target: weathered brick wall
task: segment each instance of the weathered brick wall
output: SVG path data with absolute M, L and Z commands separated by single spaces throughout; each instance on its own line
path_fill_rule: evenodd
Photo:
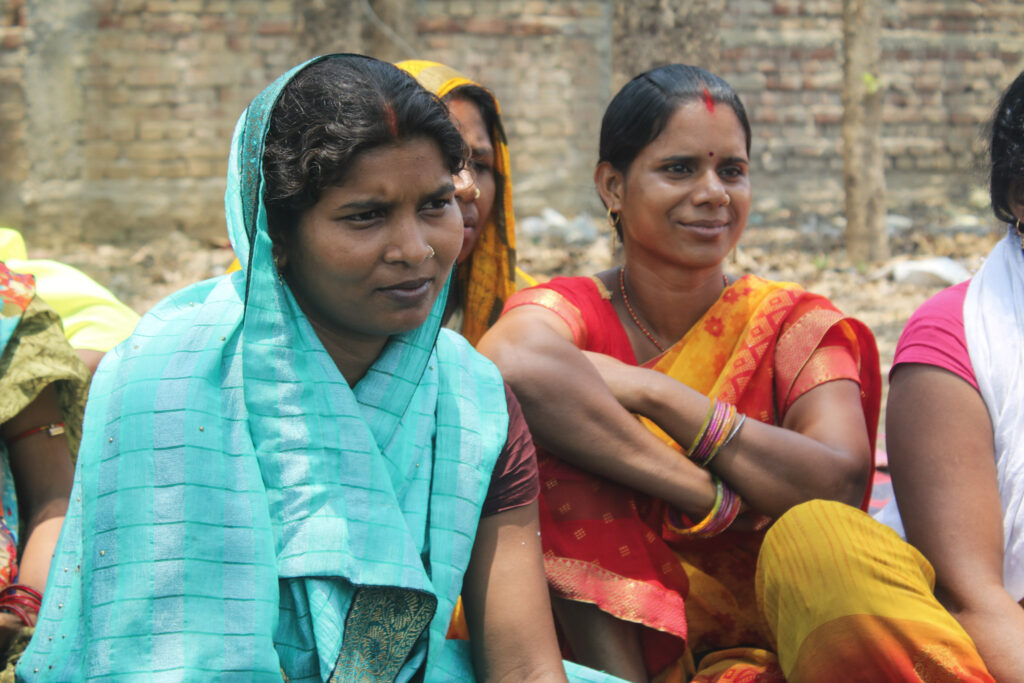
M 282 70 L 308 56 L 325 50 L 369 51 L 389 59 L 417 55 L 450 63 L 493 89 L 503 105 L 512 151 L 518 213 L 525 217 L 549 205 L 568 215 L 600 211 L 591 183 L 600 117 L 615 87 L 612 41 L 615 0 L 375 0 L 371 3 L 401 34 L 397 40 L 375 28 L 360 0 L 64 0 L 60 3 L 0 0 L 0 223 L 17 223 L 33 234 L 32 240 L 143 240 L 148 235 L 177 229 L 214 238 L 223 237 L 222 193 L 228 145 L 234 120 L 251 97 Z M 970 189 L 981 186 L 979 130 L 999 92 L 1024 65 L 1024 4 L 1010 1 L 897 0 L 887 5 L 883 31 L 888 200 L 892 212 L 919 215 L 921 208 L 984 210 L 969 201 Z M 838 225 L 842 204 L 840 144 L 841 4 L 839 0 L 726 0 L 719 25 L 718 71 L 738 88 L 750 111 L 754 128 L 755 221 Z
M 971 191 L 984 185 L 984 146 L 979 135 L 1002 90 L 1024 66 L 1024 4 L 1011 2 L 978 3 L 952 0 L 902 0 L 887 4 L 883 19 L 881 84 L 886 90 L 883 112 L 889 211 L 910 214 L 934 209 L 984 211 L 980 202 L 970 200 Z M 755 137 L 755 186 L 760 206 L 770 217 L 791 212 L 832 216 L 842 212 L 841 107 L 840 87 L 842 73 L 841 2 L 837 0 L 731 0 L 722 22 L 721 74 L 739 90 L 750 113 Z
M 0 224 L 20 222 L 22 214 L 18 191 L 28 174 L 28 167 L 25 149 L 25 128 L 26 108 L 22 84 L 24 71 L 23 67 L 25 24 L 25 12 L 23 0 L 0 2 Z
M 329 42 L 347 43 L 354 28 L 334 31 L 329 37 L 306 24 L 320 22 L 319 12 L 330 9 L 333 20 L 348 13 L 348 0 L 330 2 L 281 0 L 66 0 L 58 5 L 34 1 L 17 9 L 31 36 L 19 46 L 14 29 L 3 29 L 14 49 L 0 56 L 14 65 L 0 74 L 19 85 L 9 103 L 6 88 L 0 113 L 4 127 L 0 135 L 0 160 L 17 160 L 9 187 L 17 187 L 16 201 L 0 193 L 0 222 L 19 224 L 32 233 L 34 245 L 64 240 L 139 241 L 175 229 L 216 239 L 223 237 L 223 192 L 229 142 L 236 119 L 250 99 L 274 77 Z M 9 1 L 2 16 L 11 16 L 15 7 Z
M 546 205 L 571 214 L 584 209 L 596 210 L 598 204 L 591 180 L 601 116 L 610 96 L 610 51 L 609 14 L 612 6 L 605 0 L 578 0 L 558 2 L 491 0 L 424 0 L 419 3 L 418 33 L 422 55 L 454 66 L 494 91 L 500 100 L 510 145 L 518 214 L 535 214 Z

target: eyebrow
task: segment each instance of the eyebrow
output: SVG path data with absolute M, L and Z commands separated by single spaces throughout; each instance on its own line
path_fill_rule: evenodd
M 365 211 L 388 208 L 394 205 L 394 202 L 389 202 L 376 199 L 366 199 L 362 200 L 356 200 L 336 207 L 335 211 Z M 443 183 L 436 189 L 425 194 L 420 200 L 428 201 L 440 198 L 446 195 L 454 193 L 455 189 L 454 183 L 450 180 Z
M 473 157 L 494 156 L 495 152 L 494 147 L 488 146 L 486 147 L 472 147 L 470 150 L 470 156 Z
M 661 159 L 659 164 L 678 163 L 692 163 L 704 157 L 700 155 L 673 155 Z M 749 159 L 737 156 L 719 158 L 718 163 L 735 163 L 750 164 Z
M 424 198 L 429 200 L 436 199 L 455 192 L 455 187 L 453 182 L 450 180 L 443 183 L 434 191 L 424 196 Z

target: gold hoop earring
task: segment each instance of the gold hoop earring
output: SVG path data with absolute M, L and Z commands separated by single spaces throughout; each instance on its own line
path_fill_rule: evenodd
M 1015 229 L 1018 235 L 1021 239 L 1021 248 L 1024 249 L 1024 228 L 1022 228 L 1021 221 L 1018 217 L 1015 222 Z
M 614 232 L 619 229 L 620 219 L 618 214 L 613 212 L 611 208 L 607 208 L 607 222 Z

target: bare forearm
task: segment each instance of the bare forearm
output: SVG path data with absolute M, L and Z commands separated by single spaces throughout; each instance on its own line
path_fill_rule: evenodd
M 618 402 L 589 362 L 579 353 L 553 361 L 545 357 L 533 358 L 505 375 L 522 403 L 524 413 L 536 442 L 574 466 L 671 503 L 688 515 L 703 516 L 711 506 L 714 494 L 709 475 L 656 437 Z
M 711 463 L 711 468 L 740 493 L 746 502 L 759 512 L 776 517 L 795 505 L 813 498 L 834 499 L 854 505 L 860 504 L 866 482 L 868 461 L 844 450 L 835 448 L 790 429 L 765 424 L 754 419 L 747 419 L 737 434 Z M 650 372 L 636 409 L 660 426 L 680 443 L 688 446 L 696 436 L 711 404 L 708 398 L 665 375 Z
M 24 514 L 26 533 L 26 543 L 19 564 L 19 581 L 42 591 L 45 585 L 49 567 L 67 509 L 73 476 L 73 470 L 67 438 L 64 434 L 51 435 L 45 431 L 35 431 L 27 436 L 16 438 L 9 446 L 9 459 L 20 506 Z M 38 397 L 0 430 L 6 439 L 42 425 L 52 424 L 62 420 L 55 388 L 51 385 L 42 391 Z
M 1024 660 L 1020 656 L 1020 644 L 1024 638 L 1024 610 L 1001 586 L 992 591 L 987 591 L 988 595 L 974 595 L 970 606 L 960 610 L 954 609 L 950 610 L 971 637 L 987 668 L 997 681 L 1024 681 Z
M 479 680 L 491 682 L 543 681 L 564 682 L 566 678 L 555 633 L 541 553 L 536 503 L 481 519 L 463 586 L 463 594 L 476 674 Z
M 19 566 L 18 582 L 30 586 L 41 592 L 44 591 L 52 557 L 57 543 L 67 506 L 66 501 L 62 504 L 56 501 L 40 520 L 30 526 Z

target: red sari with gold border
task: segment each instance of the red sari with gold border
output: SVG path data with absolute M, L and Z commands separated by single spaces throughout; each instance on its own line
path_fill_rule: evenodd
M 662 525 L 663 502 L 571 466 L 548 452 L 539 454 L 542 489 L 540 515 L 546 570 L 551 589 L 562 598 L 592 603 L 618 618 L 646 626 L 642 636 L 648 672 L 693 675 L 691 656 L 741 646 L 760 650 L 771 648 L 758 615 L 754 586 L 754 571 L 764 532 L 729 531 L 708 540 L 681 539 Z M 779 426 L 787 409 L 801 394 L 825 382 L 843 378 L 857 381 L 873 448 L 879 412 L 881 387 L 878 355 L 873 335 L 865 325 L 840 313 L 826 298 L 809 293 L 795 284 L 773 282 L 747 275 L 726 288 L 716 302 L 679 342 L 645 365 L 669 375 L 708 396 L 734 404 L 750 418 Z M 560 278 L 516 294 L 504 309 L 537 304 L 557 313 L 568 324 L 580 349 L 603 353 L 636 366 L 633 350 L 602 283 L 594 278 Z M 642 417 L 649 429 L 679 450 L 667 434 Z

